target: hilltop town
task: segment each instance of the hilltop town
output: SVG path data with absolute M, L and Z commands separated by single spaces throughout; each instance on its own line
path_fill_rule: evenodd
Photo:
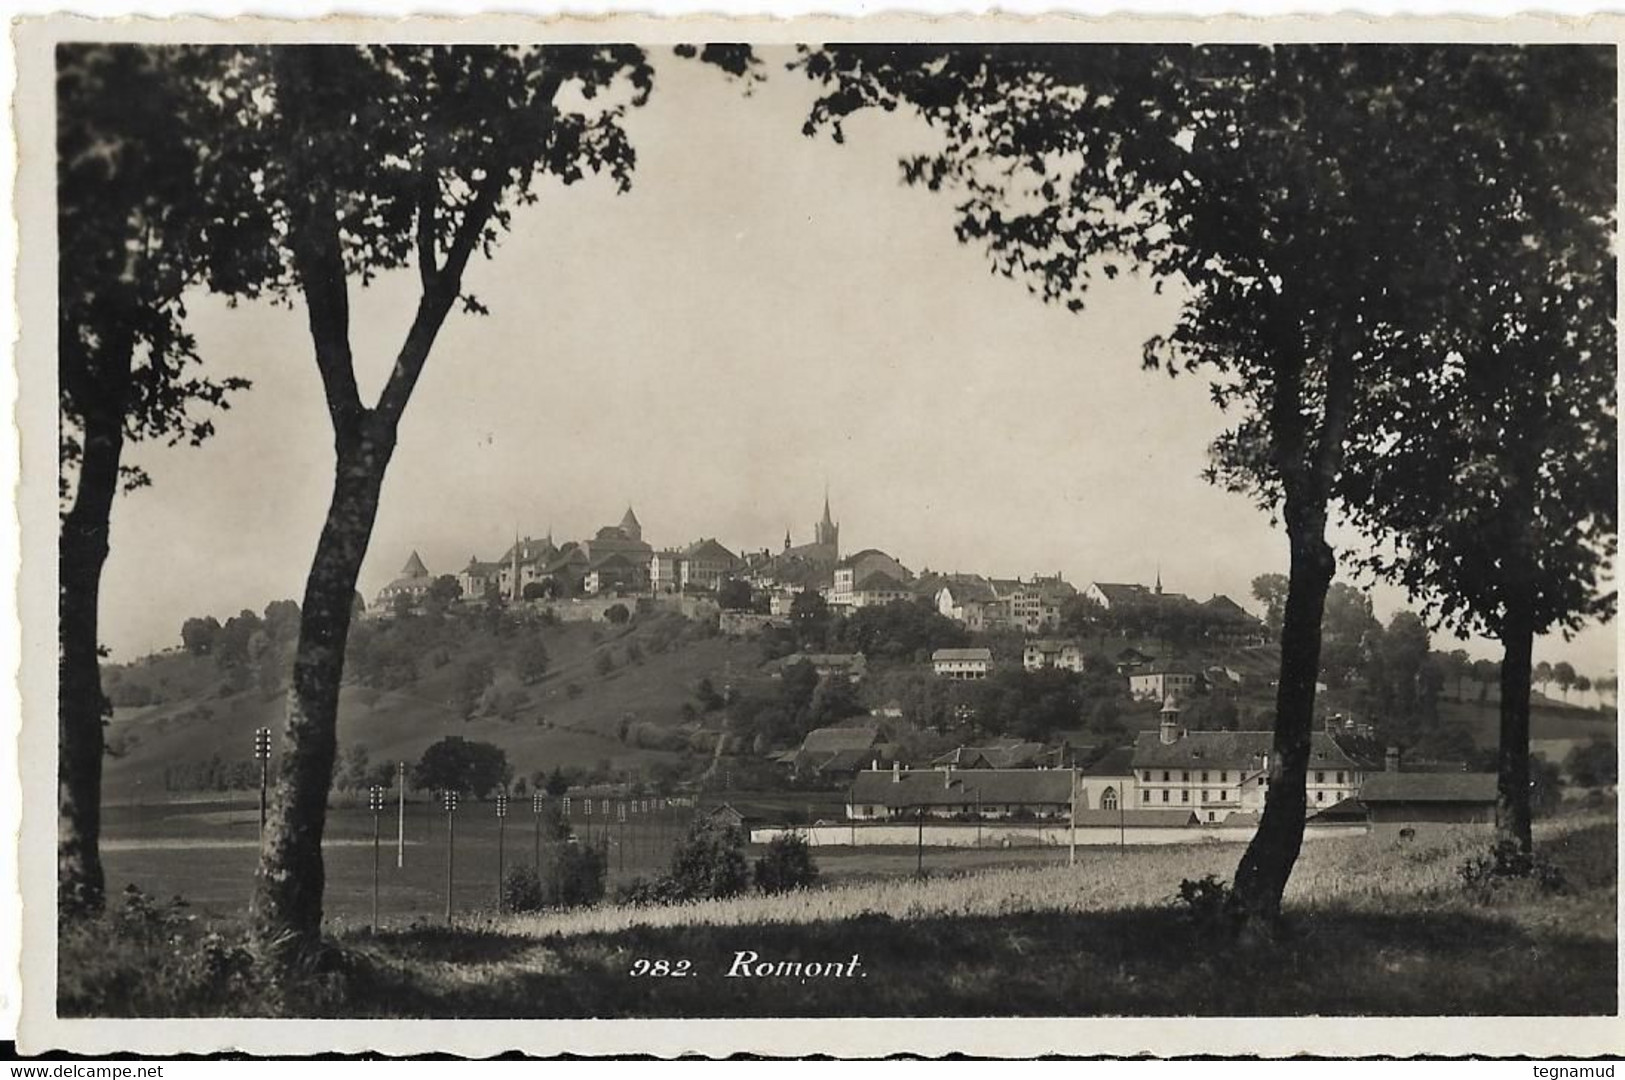
M 519 536 L 502 556 L 488 561 L 474 555 L 456 571 L 433 573 L 413 551 L 398 576 L 378 591 L 368 612 L 380 618 L 415 610 L 438 588 L 444 599 L 465 603 L 493 601 L 526 602 L 689 596 L 716 599 L 735 628 L 785 625 L 799 599 L 805 605 L 813 595 L 840 615 L 901 601 L 924 601 L 971 633 L 1013 631 L 1034 635 L 1059 630 L 1067 604 L 1116 613 L 1120 622 L 1140 614 L 1148 625 L 1158 619 L 1201 623 L 1203 635 L 1235 643 L 1267 644 L 1270 636 L 1261 622 L 1228 596 L 1216 595 L 1201 603 L 1162 588 L 1160 573 L 1155 584 L 1092 582 L 1080 590 L 1058 573 L 1006 579 L 977 573 L 914 571 L 889 552 L 871 547 L 842 556 L 839 531 L 826 493 L 821 519 L 812 527 L 812 542 L 796 545 L 787 529 L 782 549 L 735 552 L 714 538 L 701 538 L 681 547 L 657 548 L 644 540 L 642 525 L 630 505 L 618 524 L 600 527 L 591 538 L 555 543 L 550 531 L 542 540 Z M 1079 670 L 1082 655 L 1060 643 L 1034 643 L 1043 653 L 1043 664 Z M 942 671 L 960 678 L 987 670 L 973 664 Z M 608 606 L 588 604 L 586 610 L 601 615 Z

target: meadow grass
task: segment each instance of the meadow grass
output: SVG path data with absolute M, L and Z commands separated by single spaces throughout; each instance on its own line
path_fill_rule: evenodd
M 328 970 L 310 994 L 262 993 L 246 986 L 235 1001 L 217 994 L 203 1009 L 287 1015 L 280 1002 L 298 1000 L 298 1016 L 589 1017 L 1100 1015 L 1456 1015 L 1604 1014 L 1616 1011 L 1616 825 L 1612 816 L 1565 817 L 1540 826 L 1537 848 L 1563 869 L 1569 887 L 1554 896 L 1521 881 L 1486 898 L 1463 888 L 1459 867 L 1487 847 L 1484 835 L 1443 834 L 1403 845 L 1368 836 L 1306 845 L 1288 892 L 1288 921 L 1279 941 L 1242 945 L 1222 927 L 1171 902 L 1182 879 L 1230 876 L 1241 851 L 1234 844 L 1080 853 L 1079 866 L 1018 867 L 844 884 L 774 897 L 750 896 L 664 907 L 613 905 L 557 914 L 495 918 L 454 929 L 425 925 L 373 934 L 338 934 Z M 68 988 L 64 1014 L 171 1015 L 185 996 L 169 989 L 157 1013 L 136 987 L 113 980 L 132 996 L 118 1002 L 78 981 Z M 764 961 L 860 964 L 854 976 L 743 978 L 727 974 L 743 951 Z M 637 976 L 639 960 L 689 964 L 683 978 Z M 103 953 L 88 968 L 104 977 L 135 962 Z M 230 969 L 227 981 L 252 976 Z M 206 955 L 191 967 L 208 971 Z
M 1463 889 L 1459 867 L 1486 847 L 1484 835 L 1446 834 L 1405 846 L 1365 837 L 1307 847 L 1289 892 L 1287 929 L 1278 942 L 1248 945 L 1170 903 L 1181 879 L 1230 873 L 1240 851 L 1229 845 L 1095 855 L 1077 867 L 1013 868 L 916 880 L 859 883 L 779 897 L 747 897 L 664 908 L 613 906 L 555 916 L 492 920 L 478 931 L 422 930 L 355 943 L 355 976 L 366 988 L 361 1014 L 502 1016 L 1407 1015 L 1600 1014 L 1615 1011 L 1615 828 L 1611 819 L 1574 817 L 1541 828 L 1541 850 L 1564 868 L 1572 887 L 1552 896 L 1519 882 L 1485 902 Z M 859 977 L 749 978 L 728 975 L 741 951 L 771 962 L 862 963 Z M 682 979 L 634 976 L 638 960 L 689 960 L 691 975 Z

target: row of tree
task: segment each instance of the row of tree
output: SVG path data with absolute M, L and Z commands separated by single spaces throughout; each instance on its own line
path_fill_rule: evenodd
M 955 192 L 960 241 L 982 245 L 996 268 L 1047 300 L 1081 310 L 1093 282 L 1131 269 L 1183 290 L 1176 327 L 1145 343 L 1144 364 L 1172 375 L 1202 372 L 1231 425 L 1213 444 L 1209 479 L 1251 497 L 1284 527 L 1291 561 L 1280 616 L 1281 659 L 1270 791 L 1261 825 L 1236 870 L 1234 907 L 1254 931 L 1272 926 L 1303 837 L 1305 786 L 1328 593 L 1340 559 L 1327 538 L 1334 507 L 1371 542 L 1343 557 L 1406 587 L 1429 613 L 1502 642 L 1498 828 L 1520 851 L 1529 851 L 1529 689 L 1533 637 L 1611 614 L 1615 596 L 1597 581 L 1615 548 L 1614 59 L 1606 49 L 1431 46 L 847 46 L 808 50 L 800 66 L 823 89 L 807 128 L 841 137 L 848 116 L 875 107 L 919 116 L 941 136 L 938 149 L 902 162 L 908 182 Z

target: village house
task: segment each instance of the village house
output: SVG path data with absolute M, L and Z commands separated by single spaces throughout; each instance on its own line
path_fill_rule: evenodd
M 743 564 L 740 558 L 713 538 L 704 538 L 689 545 L 683 552 L 678 564 L 678 572 L 683 589 L 699 588 L 714 591 L 718 588 L 722 579 L 730 575 Z
M 861 771 L 875 768 L 894 759 L 896 748 L 885 741 L 882 731 L 875 725 L 820 727 L 808 732 L 799 746 L 774 756 L 773 760 L 785 767 L 791 776 L 799 780 L 817 779 L 832 783 L 848 783 Z
M 932 655 L 933 670 L 938 677 L 956 680 L 973 680 L 986 678 L 991 669 L 992 663 L 991 651 L 984 647 L 967 648 L 947 648 L 935 650 Z
M 669 594 L 678 592 L 681 586 L 680 565 L 682 557 L 681 553 L 673 550 L 660 550 L 651 552 L 648 571 L 649 587 L 652 594 Z
M 550 535 L 539 541 L 529 537 L 515 538 L 515 542 L 496 563 L 496 583 L 501 595 L 512 601 L 523 599 L 523 589 L 527 585 L 547 579 L 546 567 L 557 558 L 559 552 Z
M 1081 646 L 1078 642 L 1049 639 L 1031 639 L 1025 643 L 1023 650 L 1023 668 L 1028 671 L 1035 671 L 1047 668 L 1058 668 L 1075 672 L 1084 671 L 1084 654 Z
M 849 609 L 861 606 L 857 598 L 860 582 L 874 590 L 891 594 L 893 598 L 907 599 L 913 597 L 907 583 L 912 580 L 913 574 L 897 560 L 885 552 L 870 547 L 839 561 L 834 568 L 832 586 L 828 599 L 832 606 Z
M 1163 701 L 1170 697 L 1185 698 L 1195 693 L 1199 685 L 1198 674 L 1183 667 L 1162 663 L 1153 663 L 1130 671 L 1127 676 L 1130 695 L 1137 700 Z
M 862 578 L 853 587 L 850 597 L 850 606 L 853 610 L 869 607 L 881 606 L 898 601 L 911 601 L 915 595 L 907 583 L 883 571 L 875 571 Z
M 849 821 L 956 817 L 1065 819 L 1071 807 L 1073 773 L 1069 770 L 1009 769 L 950 769 L 904 770 L 896 763 L 890 770 L 868 770 L 858 773 L 849 789 L 846 810 Z
M 609 551 L 595 557 L 588 563 L 582 582 L 582 590 L 590 596 L 618 591 L 635 591 L 643 585 L 645 567 L 626 554 L 618 551 Z
M 792 653 L 779 660 L 778 668 L 780 672 L 799 663 L 810 664 L 820 678 L 843 678 L 854 684 L 860 682 L 867 673 L 867 661 L 863 653 L 837 654 Z
M 456 576 L 461 590 L 460 599 L 467 602 L 482 601 L 492 589 L 500 590 L 501 564 L 497 562 L 483 562 L 471 555 L 469 562 Z
M 1019 578 L 1009 583 L 995 582 L 995 588 L 1007 602 L 1009 624 L 1029 634 L 1056 630 L 1060 623 L 1061 602 L 1077 592 L 1058 572 L 1050 577 L 1034 575 L 1032 582 L 1022 582 Z
M 948 575 L 936 594 L 935 601 L 939 614 L 951 619 L 973 632 L 982 632 L 1003 627 L 1007 621 L 1007 605 L 998 598 L 991 584 L 985 579 L 972 575 L 956 575 Z
M 1047 749 L 1044 743 L 1008 738 L 996 740 L 987 745 L 971 747 L 967 746 L 958 747 L 931 760 L 930 767 L 934 769 L 997 769 L 1038 768 L 1045 761 Z

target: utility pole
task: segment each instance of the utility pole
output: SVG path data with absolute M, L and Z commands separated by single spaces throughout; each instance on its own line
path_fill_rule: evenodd
M 924 808 L 917 808 L 917 863 L 916 876 L 923 879 L 923 830 Z
M 454 817 L 458 801 L 458 792 L 448 789 L 442 793 L 443 806 L 446 815 L 447 833 L 446 896 L 446 923 L 451 926 L 453 915 L 454 848 Z
M 1076 767 L 1070 770 L 1071 779 L 1069 805 L 1069 866 L 1075 866 L 1076 860 L 1077 832 L 1076 812 L 1077 790 L 1078 781 Z
M 374 826 L 372 918 L 371 927 L 372 933 L 377 934 L 379 918 L 380 825 L 380 817 L 385 805 L 386 789 L 375 785 L 369 788 L 369 807 L 372 813 Z
M 495 809 L 498 826 L 497 897 L 496 905 L 498 914 L 502 914 L 502 891 L 504 876 L 504 860 L 505 820 L 507 813 L 508 795 L 500 790 L 495 797 Z
M 404 835 L 405 831 L 404 820 L 405 809 L 406 767 L 405 762 L 398 762 L 397 769 L 398 806 L 397 841 L 397 853 L 396 866 L 398 870 L 404 867 Z
M 542 816 L 545 809 L 544 795 L 540 793 L 534 793 L 532 801 L 532 805 L 534 824 L 534 838 L 533 869 L 538 879 L 540 879 L 540 860 Z
M 271 728 L 261 727 L 255 731 L 255 758 L 260 762 L 259 818 L 259 838 L 262 846 L 267 821 L 268 769 L 271 752 Z

